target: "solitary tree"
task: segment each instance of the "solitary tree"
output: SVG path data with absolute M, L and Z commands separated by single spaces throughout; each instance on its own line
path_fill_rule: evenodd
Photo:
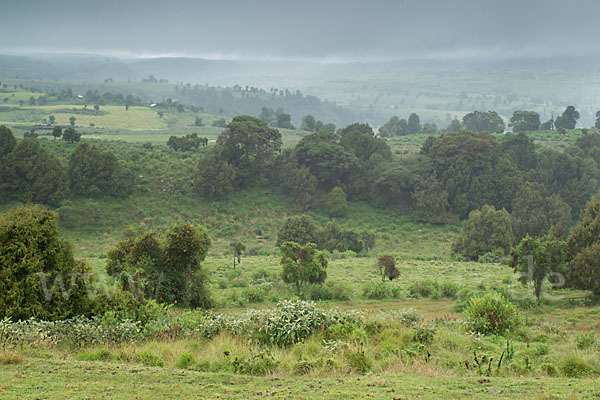
M 505 125 L 501 117 L 494 111 L 483 112 L 481 111 L 474 111 L 463 116 L 462 123 L 463 127 L 474 132 L 480 132 L 485 131 L 493 133 L 504 133 Z
M 68 141 L 72 143 L 77 142 L 79 142 L 81 137 L 81 133 L 77 132 L 73 126 L 68 126 L 64 131 L 63 136 L 63 140 Z
M 231 242 L 230 245 L 231 250 L 232 248 L 233 256 L 233 266 L 235 269 L 236 263 L 236 258 L 239 265 L 241 262 L 241 257 L 242 253 L 246 250 L 246 247 L 241 242 L 237 241 L 235 242 Z
M 539 130 L 540 126 L 540 117 L 538 112 L 517 110 L 513 114 L 511 118 L 508 126 L 513 128 L 513 132 L 526 132 Z
M 0 318 L 27 319 L 33 317 L 44 320 L 57 320 L 88 313 L 90 303 L 87 295 L 85 279 L 89 272 L 85 264 L 74 259 L 72 246 L 60 239 L 58 229 L 58 214 L 38 205 L 28 205 L 8 210 L 0 214 L 0 287 Z
M 533 238 L 527 235 L 512 252 L 512 257 L 511 266 L 521 275 L 519 279 L 522 284 L 527 285 L 532 283 L 534 287 L 534 292 L 539 304 L 541 300 L 542 288 L 545 281 L 552 278 L 554 273 L 563 273 L 566 256 L 565 242 L 556 240 L 550 237 L 537 238 Z
M 576 125 L 577 121 L 580 117 L 579 113 L 574 106 L 570 105 L 565 110 L 562 115 L 556 118 L 554 124 L 557 129 L 561 128 L 566 129 L 574 129 Z
M 55 116 L 53 115 L 51 115 L 48 117 L 49 123 L 53 125 L 55 122 Z
M 96 112 L 97 112 L 101 109 L 100 108 L 99 104 L 95 104 L 93 107 Z
M 53 129 L 52 134 L 55 140 L 57 139 L 55 138 L 60 138 L 62 135 L 62 127 L 58 125 L 56 126 L 54 126 Z
M 419 117 L 416 113 L 412 113 L 411 115 L 410 113 L 407 123 L 407 131 L 409 134 L 412 133 L 419 133 L 421 130 L 420 118 Z
M 311 132 L 315 131 L 315 127 L 316 123 L 315 119 L 311 114 L 304 116 L 301 123 L 301 129 L 307 131 Z
M 76 118 L 74 116 L 70 116 L 72 117 L 69 117 L 69 122 L 71 126 L 75 126 Z
M 397 270 L 394 257 L 390 255 L 383 255 L 377 258 L 377 265 L 379 269 L 380 273 L 382 277 L 382 280 L 384 283 L 386 278 L 392 281 L 400 276 L 400 272 Z
M 317 251 L 315 243 L 309 243 L 304 246 L 294 242 L 286 242 L 281 245 L 282 257 L 280 262 L 283 267 L 282 274 L 283 281 L 290 284 L 294 284 L 298 295 L 300 295 L 303 286 L 308 283 L 315 284 L 315 283 L 322 284 L 325 280 L 327 275 L 326 270 L 328 261 L 325 252 Z

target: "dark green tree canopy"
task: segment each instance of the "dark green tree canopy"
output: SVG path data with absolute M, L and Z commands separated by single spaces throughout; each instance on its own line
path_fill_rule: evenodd
M 408 123 L 406 119 L 401 119 L 397 116 L 393 116 L 387 123 L 380 127 L 378 132 L 380 137 L 386 137 L 403 136 L 408 134 Z
M 262 120 L 249 116 L 236 116 L 218 138 L 217 145 L 222 149 L 220 154 L 224 160 L 236 169 L 236 187 L 247 186 L 258 179 L 265 171 L 266 166 L 273 161 L 276 155 L 281 150 L 281 135 L 277 129 L 271 128 Z
M 558 128 L 569 129 L 574 129 L 580 116 L 579 112 L 575 108 L 574 106 L 570 105 L 565 110 L 561 116 L 557 117 L 553 124 Z
M 109 252 L 107 266 L 107 273 L 121 278 L 128 277 L 141 287 L 146 298 L 155 299 L 160 302 L 176 303 L 194 307 L 210 307 L 212 303 L 208 294 L 206 278 L 200 264 L 205 258 L 211 243 L 207 229 L 201 226 L 195 226 L 189 223 L 181 223 L 174 226 L 162 235 L 152 232 L 146 232 L 139 234 L 129 233 L 114 249 Z M 135 287 L 125 287 L 131 291 Z
M 222 156 L 220 148 L 216 148 L 203 155 L 200 160 L 195 174 L 193 179 L 194 187 L 194 191 L 201 196 L 210 199 L 222 200 L 227 198 L 234 190 L 234 185 L 236 174 L 235 168 Z
M 311 115 L 310 114 L 303 117 L 301 125 L 301 129 L 307 131 L 312 132 L 316 130 L 316 122 L 315 118 Z
M 358 161 L 356 157 L 345 149 L 339 142 L 340 137 L 334 133 L 324 132 L 318 132 L 304 137 L 297 145 L 295 149 L 295 153 L 299 164 L 309 169 L 311 173 L 315 177 L 322 188 L 328 189 L 341 184 L 350 172 L 358 166 Z
M 492 252 L 500 256 L 508 254 L 514 240 L 514 236 L 512 230 L 510 216 L 506 210 L 497 210 L 492 206 L 485 205 L 481 210 L 475 210 L 470 213 L 468 218 L 463 224 L 461 233 L 452 245 L 452 253 L 461 255 L 471 260 L 477 260 L 479 256 Z
M 342 146 L 350 153 L 354 155 L 360 160 L 365 161 L 372 157 L 374 154 L 378 154 L 385 160 L 390 160 L 392 156 L 391 150 L 386 142 L 374 136 L 374 133 L 371 127 L 367 124 L 363 124 L 355 123 L 344 128 L 339 131 L 341 137 L 338 143 Z
M 407 123 L 407 133 L 411 134 L 420 133 L 422 128 L 420 123 L 420 119 L 418 115 L 415 113 L 411 113 L 409 116 Z
M 72 143 L 77 142 L 79 142 L 81 137 L 81 133 L 77 132 L 75 128 L 71 126 L 65 129 L 63 133 L 63 140 L 68 141 Z
M 301 215 L 299 216 L 293 216 L 286 219 L 282 227 L 278 232 L 277 239 L 277 245 L 280 246 L 285 242 L 294 242 L 303 245 L 309 243 L 317 243 L 318 231 L 312 219 L 306 215 Z
M 462 120 L 462 125 L 465 129 L 477 132 L 503 133 L 505 129 L 505 124 L 501 117 L 494 111 L 483 112 L 481 111 L 474 111 L 465 115 Z
M 572 229 L 567 242 L 567 256 L 569 261 L 567 275 L 568 283 L 573 287 L 586 290 L 590 290 L 597 294 L 600 294 L 600 195 L 595 195 L 587 204 L 581 216 L 580 222 Z
M 0 128 L 0 161 L 7 155 L 17 146 L 17 142 L 11 130 L 5 126 L 3 124 Z
M 528 182 L 516 193 L 513 205 L 512 222 L 513 230 L 517 239 L 523 238 L 528 234 L 534 237 L 540 237 L 546 235 L 552 226 L 558 225 L 566 229 L 570 226 L 571 218 L 571 210 L 567 203 L 564 202 L 558 193 L 551 194 L 544 184 Z
M 538 113 L 533 111 L 528 111 L 518 110 L 513 113 L 508 126 L 513 128 L 513 132 L 517 133 L 520 132 L 527 132 L 536 131 L 540 129 L 540 117 Z
M 82 263 L 74 259 L 71 245 L 59 239 L 57 214 L 38 205 L 29 205 L 8 210 L 0 215 L 0 318 L 25 319 L 34 317 L 39 320 L 58 320 L 90 313 L 90 303 L 87 293 L 90 276 L 88 268 Z
M 536 167 L 538 157 L 535 151 L 534 141 L 524 133 L 522 132 L 515 135 L 513 134 L 506 134 L 501 141 L 500 151 L 513 159 L 521 171 L 526 171 Z
M 84 143 L 80 143 L 71 156 L 69 163 L 69 173 L 70 187 L 72 192 L 80 195 L 94 197 L 106 195 L 116 197 L 126 197 L 133 191 L 133 174 L 126 169 L 118 160 L 114 153 L 107 151 L 102 152 L 94 146 Z
M 0 191 L 4 191 L 7 196 L 24 202 L 36 202 L 54 205 L 58 205 L 68 194 L 67 178 L 65 170 L 58 159 L 42 149 L 37 139 L 22 139 L 10 154 L 6 156 L 0 169 Z
M 343 216 L 347 213 L 348 207 L 346 194 L 340 186 L 335 186 L 323 199 L 323 207 L 326 213 L 330 216 L 335 217 L 339 217 Z
M 462 129 L 462 125 L 460 121 L 457 119 L 453 119 L 447 127 L 446 130 L 446 132 L 457 132 L 461 130 Z

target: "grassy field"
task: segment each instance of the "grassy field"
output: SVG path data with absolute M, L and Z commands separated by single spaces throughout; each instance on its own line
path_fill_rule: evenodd
M 0 395 L 4 399 L 98 399 L 102 398 L 119 399 L 267 399 L 360 399 L 367 398 L 387 400 L 398 399 L 512 399 L 516 397 L 536 399 L 597 399 L 600 394 L 600 382 L 596 379 L 524 378 L 491 378 L 440 376 L 426 376 L 411 374 L 394 375 L 374 374 L 361 377 L 281 377 L 277 376 L 255 377 L 224 373 L 216 374 L 184 370 L 78 361 L 56 357 L 26 359 L 22 364 L 3 365 L 0 371 Z

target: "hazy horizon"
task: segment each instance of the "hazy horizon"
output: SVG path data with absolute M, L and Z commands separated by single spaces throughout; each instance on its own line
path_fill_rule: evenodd
M 23 15 L 27 18 L 7 18 L 0 27 L 0 52 L 5 54 L 92 55 L 126 58 L 184 57 L 216 60 L 291 61 L 326 63 L 351 62 L 381 62 L 416 59 L 489 59 L 536 58 L 600 55 L 595 42 L 600 33 L 595 17 L 600 10 L 600 3 L 590 0 L 570 2 L 532 0 L 525 3 L 514 0 L 498 1 L 457 0 L 453 2 L 404 0 L 364 2 L 335 0 L 324 3 L 313 0 L 301 2 L 266 0 L 255 2 L 236 0 L 196 2 L 177 0 L 166 3 L 155 0 L 124 2 L 112 0 L 91 3 L 69 0 L 46 2 L 25 0 L 4 5 L 5 15 Z

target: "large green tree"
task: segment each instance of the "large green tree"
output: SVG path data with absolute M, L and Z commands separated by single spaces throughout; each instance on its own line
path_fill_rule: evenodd
M 0 215 L 0 318 L 24 319 L 33 318 L 41 320 L 58 320 L 89 313 L 91 302 L 87 295 L 91 277 L 88 268 L 81 262 L 75 260 L 71 245 L 59 238 L 57 214 L 38 205 L 29 205 L 7 210 Z
M 492 133 L 500 133 L 504 132 L 505 126 L 504 122 L 500 116 L 494 111 L 483 112 L 481 111 L 474 111 L 465 115 L 462 120 L 462 125 L 465 129 L 477 132 L 482 132 L 484 131 Z
M 278 232 L 277 237 L 277 245 L 280 246 L 285 242 L 295 242 L 303 245 L 309 243 L 317 243 L 318 239 L 318 230 L 313 221 L 312 218 L 306 215 L 302 215 L 298 216 L 292 216 L 286 219 L 283 225 Z
M 112 152 L 108 151 L 101 151 L 94 146 L 87 143 L 80 143 L 70 157 L 68 173 L 69 173 L 70 187 L 72 192 L 84 196 L 89 196 L 94 197 L 106 195 L 116 197 L 126 197 L 133 191 L 133 174 L 126 169 Z
M 351 172 L 358 167 L 358 160 L 355 155 L 350 152 L 339 143 L 340 137 L 334 133 L 324 132 L 318 132 L 306 136 L 296 145 L 295 150 L 296 157 L 300 165 L 309 169 L 311 173 L 317 180 L 320 187 L 326 189 L 330 189 L 343 183 Z
M 10 153 L 11 153 L 16 146 L 17 142 L 11 130 L 5 126 L 3 124 L 0 128 L 0 161 Z
M 518 110 L 513 113 L 508 126 L 513 128 L 513 132 L 517 133 L 520 132 L 527 132 L 536 131 L 540 129 L 540 117 L 538 113 L 533 111 L 528 111 Z
M 257 181 L 265 172 L 268 166 L 280 151 L 282 143 L 279 131 L 268 126 L 266 122 L 250 116 L 236 116 L 217 139 L 217 144 L 222 150 L 220 154 L 224 160 L 235 168 L 235 187 L 245 187 Z
M 161 236 L 153 232 L 145 232 L 137 235 L 130 232 L 108 255 L 107 272 L 111 275 L 119 277 L 120 281 L 133 282 L 132 286 L 125 288 L 131 290 L 140 287 L 147 298 L 155 299 L 160 302 L 181 304 L 193 307 L 202 307 L 206 308 L 212 305 L 208 292 L 206 275 L 201 267 L 201 263 L 205 258 L 211 243 L 207 229 L 201 226 L 195 226 L 189 223 L 181 223 L 174 226 Z
M 523 238 L 528 234 L 534 237 L 540 237 L 546 235 L 553 226 L 558 226 L 565 230 L 570 226 L 571 218 L 571 209 L 567 203 L 563 201 L 560 195 L 556 193 L 552 194 L 543 184 L 528 182 L 516 193 L 513 204 L 511 217 L 513 230 L 517 239 Z
M 348 208 L 347 199 L 346 195 L 342 188 L 338 187 L 334 187 L 328 194 L 324 196 L 322 203 L 325 211 L 329 216 L 335 217 L 339 217 L 344 216 L 347 212 Z
M 580 117 L 579 113 L 574 106 L 570 105 L 565 110 L 562 115 L 556 118 L 554 124 L 556 128 L 570 129 L 574 129 L 576 125 L 577 121 Z
M 204 155 L 200 160 L 195 174 L 193 179 L 194 187 L 194 191 L 201 196 L 210 199 L 222 200 L 227 198 L 234 190 L 234 183 L 236 175 L 236 169 L 220 155 L 220 148 L 215 148 Z
M 573 287 L 586 290 L 590 290 L 597 294 L 600 294 L 600 195 L 595 195 L 587 204 L 581 216 L 580 222 L 571 230 L 567 243 L 567 256 L 569 261 L 567 275 L 567 281 Z
M 510 216 L 506 210 L 497 210 L 492 206 L 485 205 L 481 210 L 475 210 L 470 213 L 468 218 L 463 224 L 461 233 L 452 244 L 452 253 L 461 255 L 471 260 L 477 260 L 479 256 L 489 252 L 493 252 L 500 256 L 508 254 L 514 239 L 511 224 Z
M 419 116 L 415 113 L 411 113 L 407 121 L 407 133 L 411 134 L 420 133 L 422 128 L 421 127 L 420 120 Z
M 54 205 L 58 205 L 68 194 L 67 178 L 65 170 L 58 159 L 42 148 L 36 139 L 23 139 L 4 159 L 3 164 L 0 168 L 0 186 L 7 196 L 24 202 L 36 202 Z

